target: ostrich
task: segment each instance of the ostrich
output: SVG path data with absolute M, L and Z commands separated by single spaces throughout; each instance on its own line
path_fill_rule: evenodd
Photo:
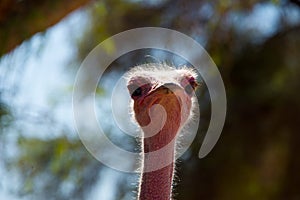
M 132 68 L 128 73 L 128 80 L 127 87 L 132 99 L 132 109 L 135 119 L 142 130 L 143 135 L 141 143 L 143 158 L 141 162 L 141 173 L 138 191 L 138 200 L 170 200 L 172 197 L 172 187 L 174 172 L 174 156 L 176 149 L 176 136 L 187 121 L 191 118 L 193 107 L 193 103 L 194 91 L 197 87 L 196 74 L 195 72 L 185 67 L 180 69 L 176 69 L 164 63 L 158 63 L 154 64 L 145 64 Z M 165 150 L 160 152 L 165 146 Z

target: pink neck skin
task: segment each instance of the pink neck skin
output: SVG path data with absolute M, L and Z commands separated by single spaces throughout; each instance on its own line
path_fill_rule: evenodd
M 142 179 L 140 191 L 140 200 L 170 200 L 171 198 L 173 177 L 174 165 L 174 158 L 175 144 L 173 141 L 170 145 L 170 148 L 166 155 L 168 158 L 164 157 L 160 157 L 159 160 L 164 159 L 168 160 L 172 160 L 169 165 L 155 171 L 145 172 L 142 175 Z M 171 142 L 176 135 L 178 129 L 173 131 L 172 133 L 166 131 L 166 129 L 164 129 L 154 136 L 149 138 L 145 138 L 143 143 L 144 147 L 144 153 L 146 153 L 154 151 L 164 147 Z M 158 161 L 154 158 L 145 159 L 144 157 L 143 166 L 144 168 L 148 166 L 153 166 Z
M 143 169 L 151 167 L 157 168 L 158 170 L 146 172 L 142 172 L 141 184 L 139 198 L 141 200 L 171 200 L 174 165 L 175 138 L 180 126 L 181 115 L 180 112 L 180 105 L 176 105 L 179 106 L 172 109 L 170 116 L 168 116 L 165 124 L 161 131 L 152 137 L 144 138 L 143 143 L 144 160 L 143 161 Z M 160 149 L 164 147 L 169 144 L 169 146 L 163 154 L 159 154 L 155 157 L 151 157 L 146 154 Z M 162 163 L 168 160 L 170 164 L 162 168 L 159 167 L 159 163 Z M 173 112 L 177 114 L 172 116 L 172 112 Z

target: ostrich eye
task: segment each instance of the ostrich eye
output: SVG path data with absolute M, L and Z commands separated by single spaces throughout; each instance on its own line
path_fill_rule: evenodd
M 143 88 L 139 87 L 132 93 L 131 97 L 138 97 L 142 95 L 142 89 Z
M 143 91 L 143 90 L 142 86 L 139 86 L 135 84 L 130 84 L 129 86 L 128 84 L 128 89 L 130 93 L 132 98 L 138 97 L 142 95 Z
M 194 89 L 199 85 L 195 79 L 193 78 L 192 77 L 189 81 L 191 87 Z
M 188 83 L 184 88 L 185 92 L 190 95 L 195 91 L 198 85 L 198 84 L 194 77 L 190 76 L 192 77 L 188 77 L 188 79 L 187 77 Z
M 144 84 L 140 84 L 132 83 L 127 86 L 128 89 L 130 94 L 131 94 L 131 98 L 135 100 L 136 99 L 139 97 L 143 96 L 142 95 L 147 93 L 151 88 L 151 84 L 149 83 Z

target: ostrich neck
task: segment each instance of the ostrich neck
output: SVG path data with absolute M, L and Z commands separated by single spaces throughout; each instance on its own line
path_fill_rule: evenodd
M 140 190 L 140 200 L 170 200 L 171 198 L 174 166 L 175 139 L 177 133 L 179 129 L 180 123 L 180 119 L 172 119 L 168 118 L 162 130 L 152 137 L 144 138 L 143 143 L 143 153 L 144 151 L 143 168 L 144 172 L 142 174 L 142 178 Z M 164 147 L 164 151 L 161 151 L 153 156 L 152 153 Z M 163 168 L 159 166 L 166 161 L 168 164 L 163 164 Z M 147 169 L 158 169 L 156 170 L 149 170 Z

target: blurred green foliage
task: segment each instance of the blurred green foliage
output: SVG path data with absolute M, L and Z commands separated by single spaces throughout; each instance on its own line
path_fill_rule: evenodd
M 35 198 L 60 199 L 82 199 L 92 186 L 97 180 L 101 166 L 98 162 L 94 159 L 82 148 L 82 143 L 78 140 L 71 140 L 64 137 L 50 140 L 45 140 L 34 138 L 28 138 L 20 137 L 18 140 L 18 145 L 21 151 L 16 160 L 9 163 L 8 165 L 19 170 L 23 176 L 22 181 L 23 188 L 21 188 L 20 195 L 31 195 Z

